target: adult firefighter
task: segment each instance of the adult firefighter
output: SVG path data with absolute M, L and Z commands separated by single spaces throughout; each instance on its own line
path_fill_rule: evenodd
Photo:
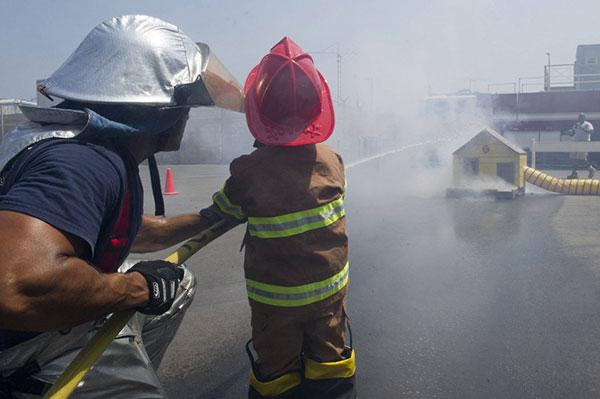
M 23 107 L 23 113 L 30 120 L 7 136 L 0 148 L 0 337 L 0 397 L 19 397 L 25 393 L 40 394 L 55 380 L 110 313 L 135 308 L 140 311 L 103 355 L 75 393 L 75 397 L 96 398 L 156 398 L 166 396 L 154 371 L 192 299 L 195 281 L 190 272 L 163 261 L 138 262 L 125 273 L 116 272 L 131 250 L 150 251 L 170 246 L 208 227 L 197 213 L 168 218 L 142 215 L 142 189 L 137 165 L 158 151 L 173 151 L 179 147 L 190 107 L 214 105 L 242 110 L 242 90 L 205 45 L 195 43 L 175 26 L 148 16 L 123 16 L 106 21 L 93 29 L 67 61 L 38 89 L 56 104 L 53 108 Z
M 566 134 L 572 137 L 574 141 L 581 142 L 590 142 L 592 133 L 594 129 L 593 125 L 588 121 L 586 121 L 585 113 L 580 113 L 578 117 L 578 121 L 574 124 L 572 128 L 560 133 L 562 134 Z M 578 175 L 577 170 L 582 162 L 584 162 L 588 170 L 588 178 L 592 178 L 594 175 L 596 170 L 590 161 L 587 152 L 574 152 L 568 154 L 572 164 L 572 173 L 566 179 L 577 179 Z
M 348 244 L 344 208 L 345 175 L 341 157 L 323 143 L 334 129 L 334 111 L 327 83 L 314 66 L 312 58 L 287 37 L 276 44 L 248 76 L 245 86 L 245 108 L 248 126 L 256 141 L 257 151 L 234 160 L 230 167 L 231 175 L 222 189 L 213 196 L 214 204 L 201 212 L 208 220 L 222 214 L 248 224 L 245 240 L 245 275 L 251 309 L 252 339 L 247 346 L 252 365 L 249 398 L 355 398 L 354 386 L 355 360 L 350 338 L 346 340 L 348 322 L 345 310 L 345 297 L 348 280 Z

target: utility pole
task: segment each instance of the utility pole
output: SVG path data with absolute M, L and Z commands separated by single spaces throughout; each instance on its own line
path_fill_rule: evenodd
M 343 103 L 342 90 L 342 56 L 339 50 L 339 44 L 336 44 L 336 51 L 312 51 L 307 53 L 312 54 L 318 54 L 335 55 L 336 59 L 337 79 L 337 100 L 339 103 Z
M 545 90 L 547 91 L 551 89 L 551 63 L 550 52 L 546 52 L 547 59 L 547 63 L 546 70 L 544 86 L 545 86 Z

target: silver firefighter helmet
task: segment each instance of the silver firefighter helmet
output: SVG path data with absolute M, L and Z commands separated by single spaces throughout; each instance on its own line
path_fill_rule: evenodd
M 40 92 L 50 98 L 57 97 L 78 102 L 91 103 L 144 105 L 159 107 L 217 106 L 243 113 L 243 91 L 240 85 L 212 52 L 206 44 L 194 42 L 178 27 L 156 18 L 142 15 L 127 15 L 112 18 L 95 27 L 59 69 L 37 87 Z

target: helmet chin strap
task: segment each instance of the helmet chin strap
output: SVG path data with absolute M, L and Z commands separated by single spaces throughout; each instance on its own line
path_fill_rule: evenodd
M 161 183 L 159 173 L 155 156 L 151 155 L 148 159 L 148 163 L 149 167 L 151 182 L 153 196 L 155 204 L 155 216 L 165 216 L 165 208 L 164 201 L 161 188 Z
M 155 204 L 155 216 L 165 216 L 165 210 L 164 199 L 162 194 L 160 177 L 155 156 L 153 153 L 148 159 L 148 162 L 151 180 L 152 191 Z M 170 138 L 170 134 L 166 133 L 158 135 L 155 152 L 159 152 L 164 150 Z

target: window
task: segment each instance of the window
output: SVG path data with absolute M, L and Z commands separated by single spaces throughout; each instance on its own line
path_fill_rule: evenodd
M 469 175 L 478 175 L 479 173 L 479 159 L 475 158 L 467 158 L 463 160 L 463 170 L 464 174 Z

